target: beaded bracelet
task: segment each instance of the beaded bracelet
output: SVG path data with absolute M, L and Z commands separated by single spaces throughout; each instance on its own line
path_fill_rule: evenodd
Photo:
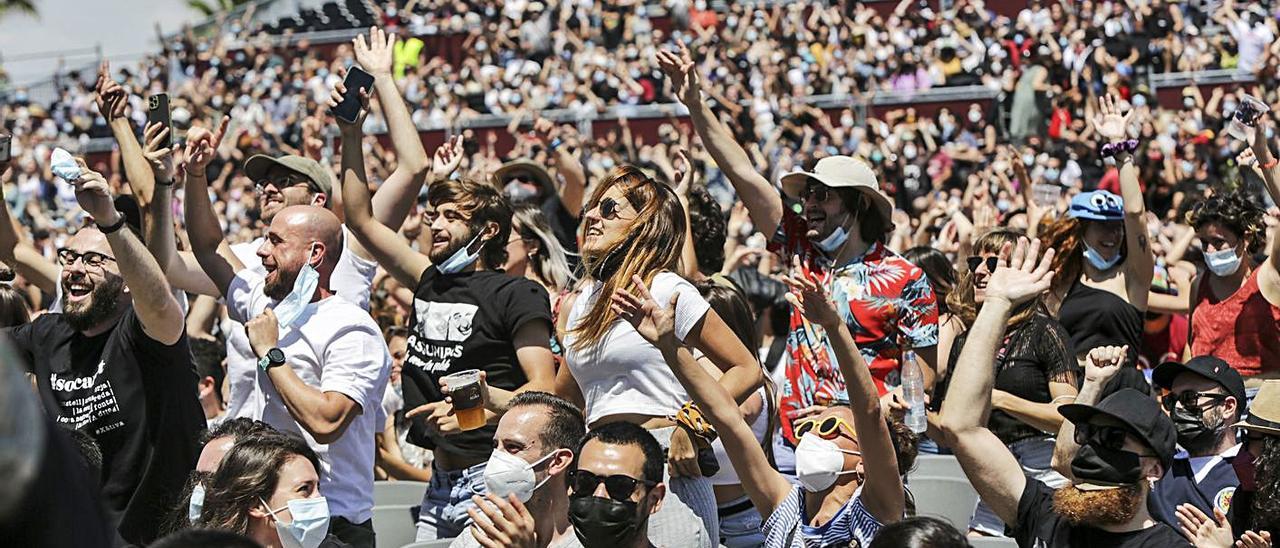
M 1103 144 L 1100 149 L 1100 155 L 1105 158 L 1110 158 L 1121 153 L 1133 153 L 1137 148 L 1140 142 L 1136 139 L 1130 139 L 1128 140 Z

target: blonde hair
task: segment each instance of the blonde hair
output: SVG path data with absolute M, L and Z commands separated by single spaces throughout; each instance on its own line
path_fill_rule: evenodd
M 626 200 L 639 213 L 627 229 L 627 234 L 611 249 L 600 252 L 582 253 L 582 263 L 585 268 L 584 279 L 602 282 L 590 309 L 569 329 L 574 338 L 571 348 L 582 351 L 600 342 L 618 316 L 610 308 L 610 298 L 617 290 L 630 285 L 632 276 L 638 275 L 647 286 L 659 272 L 676 270 L 683 246 L 686 226 L 683 208 L 673 190 L 645 175 L 636 166 L 624 165 L 618 167 L 596 187 L 585 206 L 585 212 L 594 209 L 609 189 L 619 185 Z

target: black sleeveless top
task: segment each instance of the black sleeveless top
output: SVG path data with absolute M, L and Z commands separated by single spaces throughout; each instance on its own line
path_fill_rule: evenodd
M 1129 346 L 1130 364 L 1136 363 L 1135 359 L 1141 347 L 1144 322 L 1142 313 L 1136 308 L 1111 292 L 1095 288 L 1077 281 L 1068 292 L 1059 309 L 1058 321 L 1070 336 L 1071 347 L 1078 353 L 1084 353 L 1097 346 Z

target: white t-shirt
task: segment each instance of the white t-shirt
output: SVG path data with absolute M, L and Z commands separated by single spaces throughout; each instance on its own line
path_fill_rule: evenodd
M 581 352 L 572 348 L 576 337 L 571 334 L 566 337 L 566 362 L 584 397 L 588 425 L 603 417 L 620 414 L 638 414 L 654 416 L 674 415 L 689 398 L 657 348 L 649 343 L 625 321 L 617 319 L 597 344 Z M 675 316 L 675 334 L 682 342 L 693 327 L 707 314 L 710 306 L 693 285 L 674 273 L 664 272 L 657 275 L 651 283 L 650 291 L 659 306 L 666 307 L 675 292 L 681 293 Z M 576 326 L 588 312 L 602 284 L 597 281 L 584 286 L 571 311 L 567 325 Z
M 723 444 L 722 438 L 718 437 L 711 445 L 721 469 L 709 479 L 713 485 L 736 485 L 741 483 L 740 479 L 728 456 L 727 451 Z M 763 444 L 768 433 L 769 419 L 769 406 L 767 400 L 749 424 L 752 432 L 759 443 Z M 768 397 L 763 387 L 756 392 L 762 399 Z
M 321 463 L 320 490 L 328 501 L 331 514 L 359 524 L 371 518 L 373 505 L 374 433 L 380 430 L 380 403 L 388 380 L 392 360 L 377 325 L 365 310 L 340 296 L 333 296 L 307 305 L 295 327 L 284 329 L 278 345 L 286 356 L 288 366 L 308 385 L 324 392 L 337 392 L 351 398 L 363 411 L 352 420 L 338 440 L 330 444 L 319 444 L 292 416 L 266 373 L 255 374 L 256 397 L 241 407 L 242 414 L 256 417 L 280 430 L 301 435 L 316 453 Z M 263 293 L 264 280 L 246 268 L 239 272 L 228 288 L 227 303 L 229 315 L 242 324 L 276 303 Z
M 227 416 L 257 418 L 249 409 L 261 406 L 250 402 L 256 397 L 257 358 L 252 351 L 246 334 L 242 325 L 234 325 L 225 332 L 227 348 L 225 382 L 230 385 L 227 407 Z M 353 239 L 344 225 L 342 253 L 331 277 L 330 287 L 340 296 L 364 310 L 368 310 L 372 283 L 377 267 L 377 262 L 364 259 L 352 252 L 349 244 Z M 251 242 L 238 244 L 231 246 L 232 251 L 245 266 L 245 270 L 264 278 L 267 274 L 256 254 L 265 238 L 259 238 Z

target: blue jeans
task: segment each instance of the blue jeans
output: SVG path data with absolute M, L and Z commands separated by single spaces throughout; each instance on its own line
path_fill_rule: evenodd
M 1052 460 L 1055 443 L 1055 438 L 1031 438 L 1011 443 L 1008 448 L 1020 465 L 1024 474 L 1030 479 L 1042 481 L 1051 488 L 1061 487 L 1067 483 L 1067 479 L 1052 469 Z M 993 536 L 1004 536 L 1005 524 L 984 501 L 980 499 L 969 524 L 969 528 Z
M 484 471 L 487 463 L 481 463 L 468 468 L 459 470 L 447 471 L 433 465 L 433 471 L 429 486 L 424 495 L 417 525 L 416 541 L 457 538 L 469 526 L 471 521 L 466 510 L 476 507 L 471 500 L 471 495 L 483 495 L 486 491 L 484 480 Z
M 720 516 L 719 520 L 721 545 L 727 548 L 755 548 L 763 545 L 765 541 L 762 530 L 762 519 L 757 510 L 753 506 L 732 514 Z M 745 498 L 729 502 L 726 506 L 737 504 L 747 499 Z

